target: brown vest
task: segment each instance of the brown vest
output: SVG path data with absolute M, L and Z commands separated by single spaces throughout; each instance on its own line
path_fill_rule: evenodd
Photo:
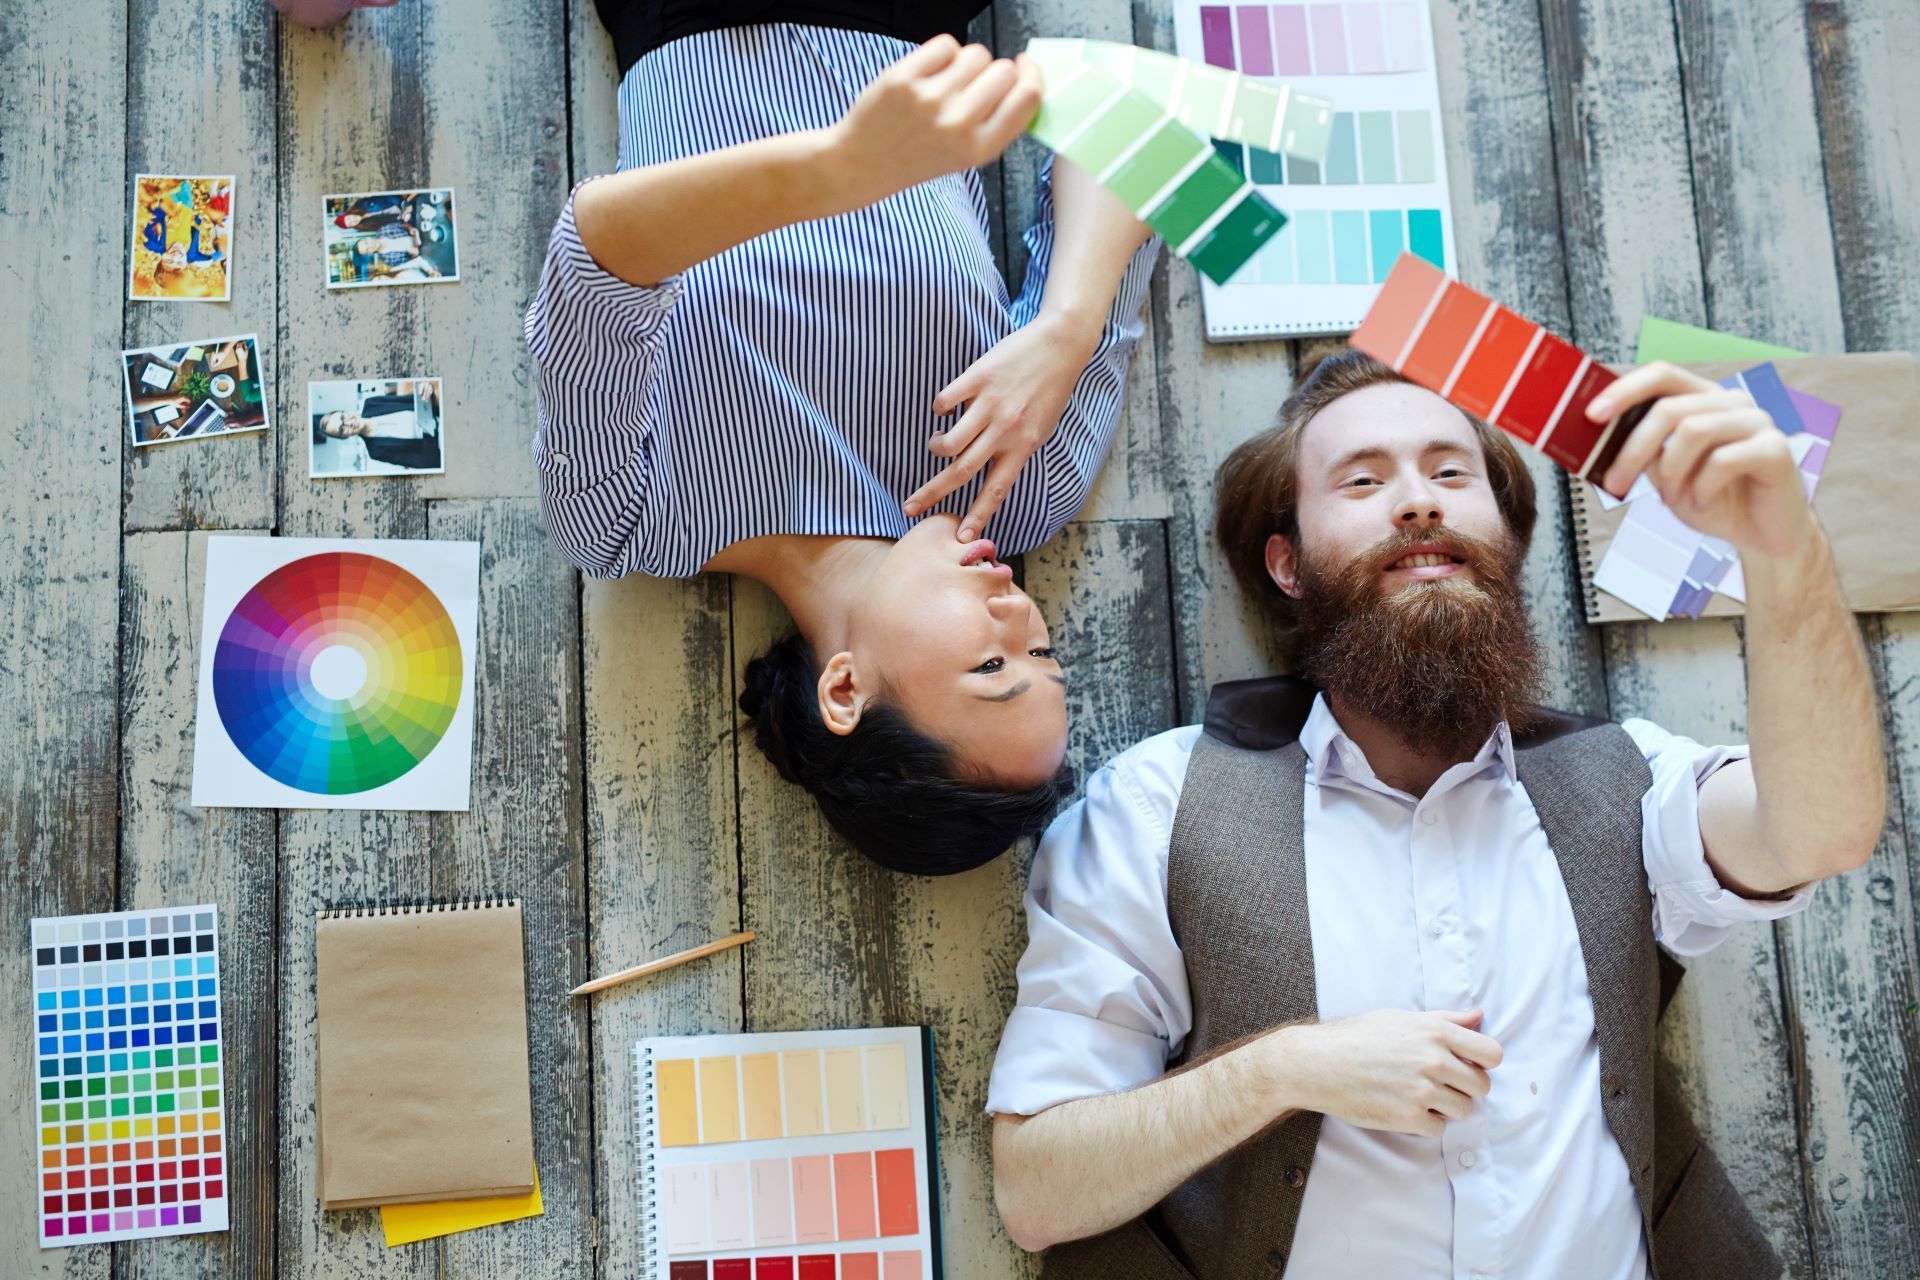
M 1643 756 L 1623 729 L 1610 723 L 1546 710 L 1531 731 L 1515 735 L 1516 767 L 1557 858 L 1577 928 L 1591 996 L 1601 1065 L 1602 1109 L 1634 1181 L 1657 1280 L 1766 1280 L 1782 1266 L 1686 1116 L 1653 1044 L 1668 960 L 1654 942 L 1642 851 L 1640 801 L 1651 781 Z M 1217 686 L 1210 698 L 1206 729 L 1189 762 L 1170 845 L 1167 879 L 1170 920 L 1185 957 L 1194 1019 L 1180 1061 L 1193 1060 L 1274 1026 L 1318 1016 L 1305 875 L 1303 813 L 1306 755 L 1296 740 L 1314 696 L 1310 686 L 1280 678 Z M 1058 1247 L 1047 1254 L 1046 1280 L 1226 1280 L 1283 1272 L 1317 1143 L 1320 1114 L 1303 1112 L 1239 1147 L 1174 1190 L 1151 1214 L 1106 1235 Z

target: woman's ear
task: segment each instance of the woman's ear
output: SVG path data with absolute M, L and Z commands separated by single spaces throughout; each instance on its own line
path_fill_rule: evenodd
M 1285 534 L 1273 534 L 1268 539 L 1265 550 L 1265 563 L 1268 574 L 1285 595 L 1296 598 L 1300 595 L 1297 567 L 1297 558 L 1293 540 Z
M 859 687 L 851 653 L 843 651 L 832 656 L 825 664 L 817 684 L 818 705 L 823 724 L 830 732 L 842 736 L 850 735 L 858 726 L 866 699 Z

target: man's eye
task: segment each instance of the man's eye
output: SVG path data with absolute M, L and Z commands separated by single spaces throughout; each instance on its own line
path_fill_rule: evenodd
M 1033 649 L 1029 651 L 1030 656 L 1048 660 L 1056 660 L 1056 650 L 1050 647 Z
M 990 659 L 973 669 L 973 673 L 980 674 L 993 674 L 1004 668 L 1004 658 L 996 657 Z

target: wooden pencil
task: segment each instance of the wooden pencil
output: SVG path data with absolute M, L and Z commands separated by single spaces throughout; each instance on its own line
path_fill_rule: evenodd
M 746 930 L 621 971 L 592 980 L 571 990 L 569 996 L 579 996 L 620 984 L 751 942 L 756 936 L 754 931 Z

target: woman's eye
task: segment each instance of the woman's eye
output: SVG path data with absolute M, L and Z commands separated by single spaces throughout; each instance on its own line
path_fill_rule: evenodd
M 1030 656 L 1047 660 L 1056 660 L 1055 654 L 1056 652 L 1052 647 L 1038 648 L 1029 651 Z
M 1004 668 L 1004 658 L 996 657 L 986 661 L 973 669 L 973 673 L 980 674 L 993 674 Z

